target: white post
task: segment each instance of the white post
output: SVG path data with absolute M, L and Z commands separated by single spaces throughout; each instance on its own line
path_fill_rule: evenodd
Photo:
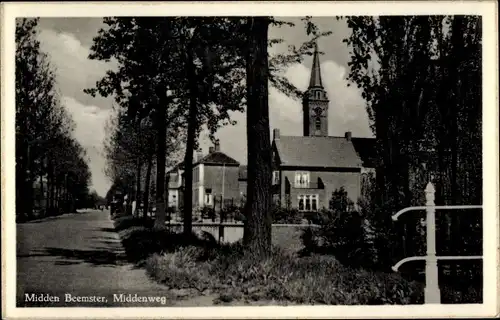
M 224 200 L 225 178 L 225 162 L 223 165 L 222 186 L 222 190 L 221 201 L 221 210 L 223 209 L 224 205 Z
M 426 195 L 426 211 L 427 215 L 426 224 L 427 249 L 426 264 L 426 268 L 425 272 L 426 276 L 425 299 L 425 304 L 440 304 L 440 291 L 438 283 L 438 270 L 436 254 L 435 224 L 435 189 L 432 183 L 430 181 L 426 187 L 425 191 Z

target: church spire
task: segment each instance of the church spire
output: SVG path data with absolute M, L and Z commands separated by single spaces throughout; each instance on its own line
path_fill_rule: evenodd
M 323 88 L 323 86 L 321 76 L 320 62 L 319 59 L 318 46 L 316 42 L 315 44 L 315 48 L 313 58 L 313 63 L 311 71 L 311 76 L 310 81 L 309 88 L 317 87 L 318 88 Z

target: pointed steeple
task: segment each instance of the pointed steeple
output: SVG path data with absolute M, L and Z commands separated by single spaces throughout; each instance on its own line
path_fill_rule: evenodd
M 323 86 L 321 76 L 320 62 L 319 59 L 318 46 L 316 42 L 315 45 L 315 49 L 313 57 L 313 63 L 311 71 L 311 76 L 310 81 L 309 88 L 317 87 L 318 88 L 323 88 Z

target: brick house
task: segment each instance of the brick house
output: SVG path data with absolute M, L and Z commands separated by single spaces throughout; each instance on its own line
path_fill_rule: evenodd
M 210 147 L 208 154 L 202 157 L 198 156 L 198 160 L 193 164 L 193 207 L 197 208 L 205 206 L 213 206 L 215 201 L 220 202 L 220 199 L 223 198 L 226 205 L 230 203 L 236 203 L 240 198 L 239 179 L 239 162 L 220 151 L 220 145 L 217 140 L 214 147 Z M 217 203 L 218 208 L 220 203 Z
M 316 46 L 313 61 L 310 83 L 303 99 L 303 136 L 281 136 L 279 129 L 274 129 L 272 145 L 273 155 L 273 184 L 272 189 L 274 201 L 283 207 L 296 208 L 302 211 L 313 211 L 324 207 L 328 207 L 332 192 L 339 188 L 344 187 L 349 197 L 356 203 L 361 194 L 363 174 L 374 169 L 373 156 L 375 152 L 375 138 L 353 138 L 351 132 L 346 132 L 343 137 L 328 136 L 328 111 L 329 99 L 322 83 L 318 51 Z

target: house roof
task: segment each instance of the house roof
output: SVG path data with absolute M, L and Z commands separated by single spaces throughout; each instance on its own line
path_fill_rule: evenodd
M 196 164 L 206 164 L 235 165 L 239 165 L 239 162 L 223 153 L 219 151 L 215 151 L 211 153 L 210 153 L 199 160 Z
M 358 155 L 361 159 L 364 168 L 375 168 L 376 166 L 377 149 L 376 148 L 376 138 L 352 138 L 351 140 Z
M 239 180 L 247 180 L 247 166 L 245 165 L 243 165 L 239 167 Z
M 167 173 L 173 173 L 178 171 L 179 170 L 183 170 L 184 168 L 184 162 L 182 162 L 184 161 L 180 162 L 168 170 Z
M 356 151 L 352 142 L 343 137 L 295 136 L 280 136 L 280 138 L 274 141 L 282 165 L 291 166 L 314 167 L 345 168 L 360 168 L 362 163 L 361 159 Z

